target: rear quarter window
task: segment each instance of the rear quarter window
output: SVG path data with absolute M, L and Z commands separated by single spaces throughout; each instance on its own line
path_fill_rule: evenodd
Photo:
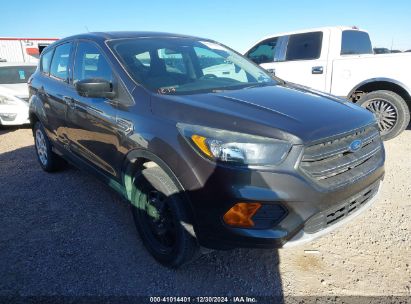
M 308 32 L 310 33 L 305 33 L 290 35 L 287 48 L 286 59 L 287 61 L 296 60 L 312 60 L 320 58 L 321 52 L 323 33 L 321 32 Z
M 49 74 L 50 70 L 50 65 L 54 50 L 49 50 L 51 51 L 48 51 L 42 55 L 41 60 L 40 68 L 43 73 L 47 75 Z

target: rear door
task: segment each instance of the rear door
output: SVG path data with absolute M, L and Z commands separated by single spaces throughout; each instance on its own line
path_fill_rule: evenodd
M 283 62 L 278 62 L 276 65 L 276 74 L 277 76 L 286 80 L 322 91 L 325 91 L 326 87 L 326 82 L 327 54 L 322 54 L 322 43 L 324 38 L 324 34 L 321 30 L 316 32 L 300 33 L 289 36 L 287 46 L 285 58 Z
M 66 118 L 69 96 L 73 95 L 74 89 L 70 83 L 70 77 L 71 73 L 70 66 L 72 43 L 68 42 L 57 46 L 42 56 L 41 69 L 43 80 L 41 85 L 38 89 L 38 94 L 42 100 L 47 120 L 45 125 L 49 132 L 48 133 L 50 137 L 53 140 L 64 145 L 68 144 L 66 133 Z
M 326 91 L 326 84 L 327 62 L 328 52 L 322 50 L 322 42 L 329 37 L 329 32 L 317 31 L 311 32 L 294 34 L 287 36 L 275 37 L 267 40 L 260 45 L 260 50 L 265 50 L 265 54 L 273 54 L 269 56 L 263 54 L 264 62 L 255 61 L 250 51 L 248 57 L 270 72 L 287 81 L 303 85 L 322 91 Z M 271 47 L 264 46 L 266 44 Z
M 116 122 L 117 102 L 109 99 L 104 98 L 84 97 L 75 92 L 71 99 L 72 106 L 68 108 L 67 116 L 68 124 L 68 136 L 70 140 L 70 150 L 82 159 L 88 162 L 107 175 L 114 176 L 120 178 L 115 168 L 116 161 L 119 154 L 118 150 L 119 144 L 119 136 Z M 96 78 L 107 80 L 115 87 L 115 76 L 109 63 L 102 51 L 94 42 L 86 40 L 79 40 L 77 44 L 74 61 L 73 84 L 81 80 Z

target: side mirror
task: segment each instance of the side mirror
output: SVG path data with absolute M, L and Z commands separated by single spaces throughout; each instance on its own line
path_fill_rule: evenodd
M 96 78 L 88 79 L 81 80 L 75 83 L 75 87 L 80 96 L 88 97 L 101 98 L 106 98 L 111 99 L 115 97 L 115 94 L 113 90 L 113 86 L 111 82 L 102 79 Z

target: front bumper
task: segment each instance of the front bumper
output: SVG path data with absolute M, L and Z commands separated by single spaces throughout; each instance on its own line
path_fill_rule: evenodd
M 375 193 L 365 201 L 358 210 L 356 210 L 350 214 L 347 214 L 339 220 L 325 228 L 316 232 L 312 233 L 307 232 L 303 229 L 301 230 L 283 245 L 284 248 L 288 248 L 304 244 L 312 241 L 335 230 L 340 227 L 357 217 L 363 213 L 367 210 L 378 200 L 380 191 L 382 186 L 382 182 L 378 180 L 378 185 L 375 185 L 376 189 Z
M 193 209 L 195 224 L 195 231 L 200 244 L 205 247 L 219 249 L 228 249 L 238 247 L 275 248 L 292 245 L 311 240 L 328 232 L 340 226 L 362 212 L 375 201 L 384 175 L 383 158 L 379 167 L 371 173 L 357 181 L 344 187 L 328 191 L 317 187 L 314 183 L 292 166 L 283 163 L 283 168 L 273 172 L 215 166 L 201 162 L 201 172 L 210 172 L 204 179 L 204 184 L 196 190 L 187 192 L 189 196 Z M 264 205 L 273 206 L 279 205 L 285 208 L 287 213 L 278 220 L 272 227 L 261 229 L 257 227 L 251 228 L 238 228 L 228 226 L 223 220 L 224 215 L 236 202 L 259 202 Z M 327 215 L 327 212 L 341 209 L 341 205 L 352 200 L 365 193 L 368 193 L 364 200 L 353 210 L 329 224 L 320 225 L 314 230 L 311 223 L 320 215 Z M 367 192 L 372 188 L 373 192 Z
M 1 106 L 0 107 L 0 125 L 5 125 L 9 126 L 16 125 L 21 125 L 28 124 L 30 123 L 29 118 L 29 110 L 28 106 L 24 105 L 3 105 Z

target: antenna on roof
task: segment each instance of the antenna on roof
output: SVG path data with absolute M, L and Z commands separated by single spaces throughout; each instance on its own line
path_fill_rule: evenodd
M 85 26 L 84 26 L 88 33 L 89 32 L 90 32 L 86 24 Z

